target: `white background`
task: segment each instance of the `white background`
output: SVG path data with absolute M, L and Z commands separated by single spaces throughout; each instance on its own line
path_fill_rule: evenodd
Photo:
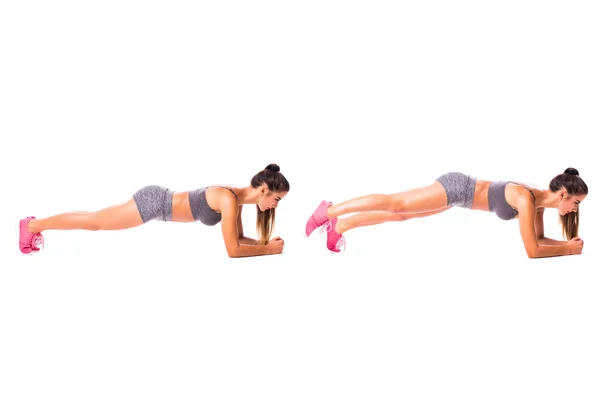
M 600 89 L 599 14 L 592 1 L 416 2 L 319 2 L 160 2 L 108 1 L 4 2 L 0 9 L 0 157 L 2 182 L 0 240 L 0 399 L 47 399 L 597 399 L 600 349 L 597 222 L 598 154 L 591 140 L 599 131 Z M 528 260 L 515 221 L 505 222 L 491 214 L 458 209 L 424 219 L 357 229 L 346 234 L 347 252 L 335 255 L 326 252 L 322 237 L 303 238 L 305 221 L 322 199 L 338 202 L 368 193 L 392 193 L 428 184 L 444 172 L 459 171 L 485 179 L 511 179 L 546 187 L 551 178 L 568 167 L 577 167 L 591 189 L 581 208 L 584 255 Z M 47 231 L 42 252 L 28 258 L 18 253 L 17 220 L 30 214 L 40 218 L 67 211 L 97 209 L 127 200 L 138 188 L 153 183 L 181 191 L 216 183 L 248 184 L 251 176 L 272 162 L 279 163 L 292 188 L 279 207 L 275 233 L 286 240 L 283 255 L 241 259 L 227 259 L 219 227 L 154 222 L 132 230 L 116 232 Z M 556 209 L 546 211 L 546 235 L 560 239 Z M 243 213 L 246 233 L 254 236 L 254 208 L 248 205 Z

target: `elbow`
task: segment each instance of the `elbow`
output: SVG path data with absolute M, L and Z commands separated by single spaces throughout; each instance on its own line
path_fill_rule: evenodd
M 231 258 L 236 258 L 240 257 L 242 252 L 240 241 L 238 240 L 225 237 L 224 240 L 224 247 L 228 257 Z
M 228 257 L 231 258 L 239 258 L 240 256 L 239 252 L 237 251 L 227 251 Z
M 539 247 L 537 247 L 535 248 L 526 250 L 528 258 L 530 259 L 539 258 L 540 256 Z
M 237 258 L 242 257 L 242 255 L 240 249 L 240 245 L 233 247 L 227 247 L 226 250 L 229 258 Z

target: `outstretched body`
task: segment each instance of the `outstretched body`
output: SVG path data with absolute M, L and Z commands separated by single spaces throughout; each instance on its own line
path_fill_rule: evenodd
M 305 231 L 307 238 L 318 226 L 327 232 L 327 247 L 330 251 L 337 252 L 345 245 L 344 233 L 358 227 L 379 224 L 390 221 L 402 221 L 414 218 L 421 218 L 440 213 L 456 206 L 468 209 L 493 212 L 503 220 L 519 219 L 520 232 L 528 258 L 536 258 L 577 254 L 582 253 L 583 241 L 578 237 L 579 213 L 579 205 L 588 194 L 588 188 L 575 168 L 567 168 L 564 173 L 557 175 L 550 181 L 548 190 L 541 190 L 511 181 L 490 181 L 478 179 L 469 175 L 457 172 L 450 172 L 439 177 L 430 185 L 394 194 L 372 194 L 352 199 L 338 204 L 322 201 L 306 223 Z M 557 208 L 560 215 L 565 241 L 558 241 L 544 237 L 543 214 L 546 208 Z M 358 213 L 350 217 L 338 219 L 348 213 Z
M 111 206 L 95 212 L 68 212 L 41 219 L 28 217 L 20 221 L 20 233 L 19 248 L 25 254 L 31 254 L 40 250 L 43 243 L 41 232 L 52 230 L 120 230 L 133 228 L 154 220 L 158 221 L 189 222 L 199 221 L 205 225 L 213 226 L 221 222 L 223 239 L 229 257 L 242 257 L 282 253 L 284 241 L 278 237 L 271 239 L 275 218 L 275 211 L 279 203 L 289 191 L 290 186 L 277 164 L 270 164 L 251 179 L 250 185 L 242 188 L 234 188 L 226 186 L 208 186 L 190 191 L 174 191 L 158 185 L 147 186 L 140 189 L 125 203 Z M 242 222 L 242 209 L 244 204 L 256 204 L 258 240 L 245 237 Z

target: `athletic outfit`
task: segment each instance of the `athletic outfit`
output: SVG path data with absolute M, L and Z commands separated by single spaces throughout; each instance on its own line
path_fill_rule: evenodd
M 445 190 L 448 198 L 448 205 L 458 206 L 465 208 L 471 208 L 474 200 L 476 178 L 469 175 L 457 172 L 449 172 L 435 179 L 441 183 Z M 488 206 L 490 211 L 495 213 L 500 219 L 507 220 L 513 219 L 518 215 L 518 211 L 511 206 L 506 200 L 505 195 L 505 190 L 508 183 L 514 183 L 520 185 L 519 183 L 502 180 L 492 182 L 488 190 Z M 527 188 L 533 197 L 535 202 L 535 196 L 532 190 Z
M 135 202 L 143 222 L 144 223 L 153 220 L 168 221 L 172 221 L 172 200 L 174 191 L 162 186 L 155 185 L 151 185 L 142 188 L 136 192 L 133 196 Z M 206 199 L 206 191 L 210 186 L 206 186 L 189 192 L 189 199 L 192 216 L 195 221 L 199 221 L 206 225 L 213 226 L 221 221 L 221 214 L 210 208 Z M 219 186 L 229 190 L 237 198 L 237 196 L 233 190 L 223 186 Z

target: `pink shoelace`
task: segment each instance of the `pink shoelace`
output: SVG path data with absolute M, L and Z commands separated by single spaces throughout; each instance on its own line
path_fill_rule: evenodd
M 41 234 L 39 233 L 35 233 L 37 234 L 34 234 L 31 240 L 31 247 L 32 251 L 36 252 L 42 249 L 43 249 L 44 244 L 44 240 Z
M 332 228 L 332 224 L 331 220 L 328 220 L 325 224 L 321 226 L 319 233 L 326 233 L 330 232 Z M 343 245 L 344 250 L 346 250 L 346 244 L 345 239 L 341 234 L 335 246 L 335 248 L 339 250 Z

